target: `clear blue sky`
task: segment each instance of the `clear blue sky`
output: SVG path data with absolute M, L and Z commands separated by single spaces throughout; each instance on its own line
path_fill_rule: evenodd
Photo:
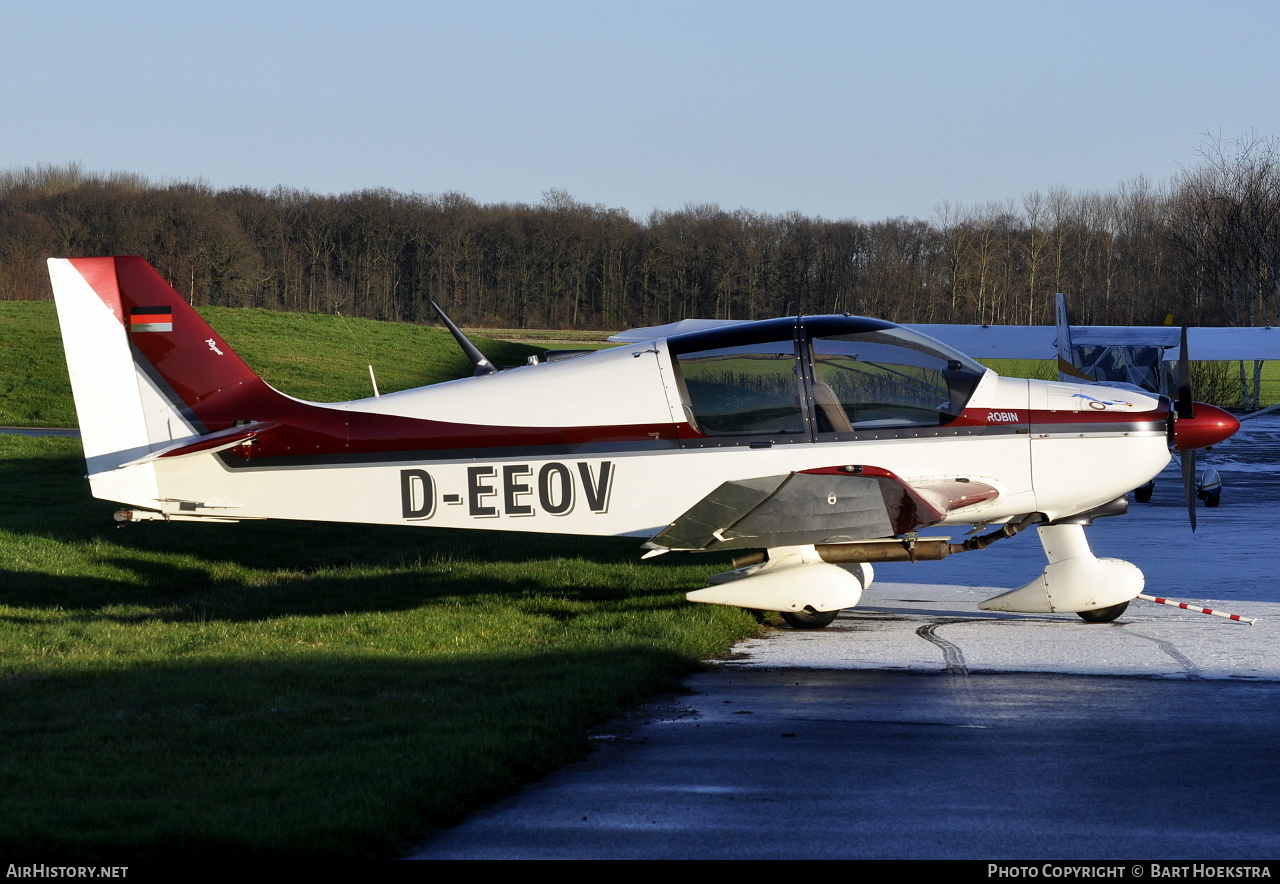
M 538 202 L 549 188 L 637 215 L 699 203 L 838 218 L 931 217 L 942 200 L 967 204 L 1013 199 L 1051 187 L 1105 191 L 1141 173 L 1159 184 L 1197 161 L 1204 134 L 1280 136 L 1280 3 L 1272 2 L 804 2 L 380 2 L 0 2 L 0 168 L 79 161 L 87 170 L 130 170 L 158 180 L 203 179 L 214 187 L 286 185 L 328 194 L 378 186 L 423 193 L 464 192 L 483 202 Z

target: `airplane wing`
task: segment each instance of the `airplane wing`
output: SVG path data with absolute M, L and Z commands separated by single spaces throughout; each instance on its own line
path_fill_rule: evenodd
M 610 343 L 635 343 L 731 325 L 742 324 L 747 320 L 686 319 L 657 326 L 630 328 L 607 338 Z
M 915 324 L 906 326 L 978 359 L 1052 359 L 1057 353 L 1057 329 L 1051 326 L 965 325 Z M 1188 351 L 1195 361 L 1280 360 L 1280 327 L 1190 327 L 1188 331 Z M 1163 361 L 1177 361 L 1180 328 L 1167 326 L 1074 326 L 1070 327 L 1071 344 L 1079 346 L 1152 346 L 1161 348 Z
M 962 478 L 932 481 L 912 485 L 886 469 L 866 465 L 830 467 L 773 476 L 725 482 L 644 545 L 649 549 L 697 551 L 838 543 L 893 537 L 941 522 L 952 511 L 994 499 L 999 491 L 990 485 Z
M 1194 327 L 1188 329 L 1188 351 L 1193 359 L 1210 361 L 1261 360 L 1280 359 L 1280 328 L 1266 327 Z M 1170 349 L 1165 352 L 1165 361 L 1177 360 L 1177 349 Z
M 975 359 L 1052 359 L 1056 353 L 1056 328 L 1052 326 L 912 324 L 906 327 L 937 340 Z

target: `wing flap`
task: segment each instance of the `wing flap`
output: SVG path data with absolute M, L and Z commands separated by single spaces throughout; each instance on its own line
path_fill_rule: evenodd
M 951 511 L 995 498 L 999 493 L 991 486 L 963 479 L 931 481 L 915 487 L 886 469 L 870 466 L 840 466 L 723 483 L 645 545 L 651 549 L 698 550 L 753 548 L 852 542 L 897 536 L 941 522 Z

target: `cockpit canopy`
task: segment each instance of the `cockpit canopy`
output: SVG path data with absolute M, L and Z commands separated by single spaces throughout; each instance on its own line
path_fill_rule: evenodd
M 768 437 L 775 441 L 801 441 L 818 438 L 855 438 L 866 432 L 898 428 L 938 426 L 952 421 L 963 409 L 986 369 L 963 355 L 923 335 L 885 321 L 851 316 L 811 316 L 730 326 L 668 338 L 689 425 L 702 437 Z

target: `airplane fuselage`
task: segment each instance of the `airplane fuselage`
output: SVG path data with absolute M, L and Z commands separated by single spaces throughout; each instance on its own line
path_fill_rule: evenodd
M 1154 477 L 1168 461 L 1168 406 L 1155 397 L 1116 391 L 1099 400 L 1097 387 L 1001 377 L 983 370 L 959 413 L 942 424 L 852 426 L 845 432 L 821 431 L 811 416 L 793 432 L 709 436 L 692 428 L 668 342 L 654 341 L 338 405 L 306 404 L 309 434 L 273 440 L 270 433 L 214 454 L 160 457 L 125 470 L 153 471 L 154 478 L 128 484 L 158 491 L 153 497 L 126 501 L 176 517 L 327 519 L 385 524 L 650 537 L 724 481 L 849 464 L 880 466 L 913 483 L 962 477 L 996 487 L 998 496 L 950 513 L 942 524 L 997 521 L 1034 511 L 1055 518 L 1091 509 Z M 169 417 L 152 425 L 172 426 L 174 443 L 208 430 Z M 273 420 L 282 415 L 252 413 L 244 419 Z M 154 409 L 163 410 L 163 395 L 154 390 Z
M 648 552 L 764 549 L 688 599 L 782 612 L 794 626 L 819 626 L 856 603 L 873 578 L 871 562 L 914 559 L 918 529 L 952 524 L 1001 524 L 1000 537 L 1037 525 L 1049 562 L 1041 578 L 982 603 L 999 611 L 1078 612 L 1087 619 L 1113 619 L 1143 588 L 1142 572 L 1126 562 L 1093 557 L 1082 531 L 1090 513 L 1154 477 L 1169 462 L 1169 447 L 1198 448 L 1231 435 L 1238 423 L 1216 408 L 1175 419 L 1168 399 L 1134 391 L 1067 383 L 1002 378 L 954 350 L 913 330 L 861 316 L 810 316 L 710 327 L 588 354 L 548 354 L 549 361 L 498 371 L 457 331 L 477 368 L 477 377 L 344 403 L 306 403 L 274 390 L 255 374 L 144 260 L 120 257 L 49 260 L 93 494 L 127 505 L 117 518 L 207 521 L 289 519 L 646 538 Z M 928 540 L 937 555 L 984 547 L 988 534 L 952 547 Z

